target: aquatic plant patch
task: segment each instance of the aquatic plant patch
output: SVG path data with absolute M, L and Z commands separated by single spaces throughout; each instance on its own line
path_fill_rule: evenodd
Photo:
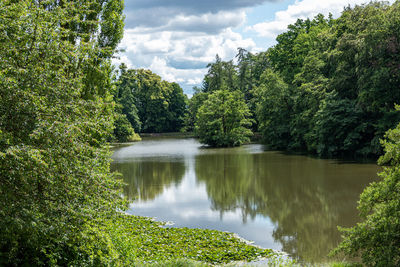
M 121 258 L 123 264 L 153 263 L 177 259 L 187 259 L 214 264 L 228 263 L 234 261 L 251 261 L 263 257 L 272 257 L 276 254 L 271 249 L 263 249 L 250 245 L 236 237 L 231 233 L 212 230 L 181 228 L 170 228 L 164 227 L 164 223 L 154 221 L 150 218 L 127 215 L 122 215 L 116 220 L 110 223 L 112 242 Z

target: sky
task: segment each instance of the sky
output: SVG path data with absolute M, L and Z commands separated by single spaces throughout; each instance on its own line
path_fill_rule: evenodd
M 123 50 L 113 62 L 118 65 L 123 61 L 130 68 L 141 68 L 148 69 L 161 76 L 162 79 L 180 84 L 186 94 L 191 95 L 193 86 L 200 86 L 203 78 L 207 71 L 206 65 L 214 61 L 217 53 L 223 60 L 230 60 L 234 58 L 239 47 L 254 53 L 266 50 L 275 44 L 275 37 L 286 30 L 288 25 L 293 23 L 299 18 L 303 19 L 312 18 L 320 13 L 327 15 L 331 13 L 337 18 L 346 6 L 365 3 L 369 0 L 125 0 L 125 22 L 124 37 L 120 45 Z

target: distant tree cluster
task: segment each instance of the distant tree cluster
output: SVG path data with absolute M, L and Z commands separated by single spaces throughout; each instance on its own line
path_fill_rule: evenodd
M 320 14 L 313 19 L 299 20 L 294 24 L 288 26 L 288 30 L 277 37 L 277 44 L 266 51 L 255 55 L 239 48 L 235 64 L 232 60 L 224 63 L 217 55 L 216 61 L 210 65 L 202 85 L 190 101 L 188 123 L 195 126 L 205 110 L 200 108 L 215 91 L 222 90 L 241 93 L 254 121 L 252 130 L 261 132 L 264 141 L 271 149 L 296 150 L 305 151 L 326 157 L 355 156 L 378 156 L 382 151 L 379 141 L 387 130 L 394 127 L 400 120 L 400 115 L 393 106 L 400 101 L 400 68 L 400 32 L 398 27 L 400 19 L 400 5 L 398 1 L 391 5 L 384 2 L 373 2 L 369 4 L 345 9 L 339 19 L 326 18 Z
M 133 128 L 136 133 L 150 133 L 177 132 L 181 131 L 184 125 L 187 107 L 187 98 L 182 89 L 177 83 L 171 83 L 163 80 L 157 75 L 148 70 L 140 69 L 128 69 L 123 63 L 120 67 L 119 77 L 116 83 L 116 89 L 114 95 L 114 99 L 117 104 L 117 108 L 122 119 L 120 124 L 116 124 L 115 135 L 119 141 L 126 141 L 127 137 L 133 132 L 123 129 Z M 123 133 L 118 135 L 121 131 Z

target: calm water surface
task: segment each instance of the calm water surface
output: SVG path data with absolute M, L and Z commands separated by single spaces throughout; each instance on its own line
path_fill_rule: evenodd
M 136 215 L 155 217 L 157 220 L 174 222 L 176 227 L 205 228 L 233 232 L 248 240 L 252 240 L 257 245 L 287 252 L 293 257 L 308 262 L 324 262 L 329 251 L 337 245 L 340 240 L 340 234 L 337 230 L 337 225 L 352 226 L 358 221 L 356 205 L 363 188 L 376 179 L 379 167 L 374 164 L 341 163 L 333 160 L 325 160 L 296 155 L 288 155 L 278 152 L 264 151 L 263 145 L 253 144 L 238 148 L 220 149 L 205 149 L 194 139 L 148 139 L 130 146 L 115 149 L 112 168 L 122 173 L 127 184 L 125 193 L 132 201 L 129 212 Z

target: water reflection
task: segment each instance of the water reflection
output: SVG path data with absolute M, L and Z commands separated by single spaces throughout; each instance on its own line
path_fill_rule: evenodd
M 276 227 L 273 232 L 274 239 L 282 244 L 283 250 L 296 257 L 309 262 L 320 261 L 340 240 L 340 236 L 336 228 L 337 225 L 349 226 L 357 222 L 356 209 L 356 203 L 362 190 L 370 181 L 369 177 L 374 177 L 377 169 L 375 165 L 343 164 L 339 165 L 331 161 L 315 159 L 302 156 L 285 155 L 274 152 L 267 152 L 254 154 L 225 154 L 199 155 L 196 159 L 196 178 L 206 184 L 207 192 L 212 201 L 212 208 L 221 212 L 240 209 L 244 224 L 249 219 L 254 219 L 257 215 L 261 215 L 272 220 Z
M 328 251 L 336 246 L 341 238 L 336 225 L 347 226 L 355 224 L 357 220 L 356 204 L 360 194 L 365 186 L 375 178 L 378 167 L 373 164 L 339 164 L 334 161 L 315 159 L 303 156 L 286 155 L 275 152 L 264 152 L 261 145 L 252 145 L 231 149 L 202 149 L 195 140 L 156 140 L 146 141 L 130 147 L 116 150 L 114 157 L 116 161 L 112 166 L 124 174 L 125 180 L 129 185 L 125 193 L 131 198 L 135 197 L 140 200 L 133 202 L 131 213 L 155 217 L 161 220 L 172 220 L 179 226 L 209 228 L 239 233 L 243 237 L 254 241 L 259 245 L 283 250 L 295 257 L 308 262 L 323 262 Z
M 128 197 L 131 200 L 148 201 L 152 200 L 159 195 L 163 193 L 164 189 L 171 186 L 178 186 L 182 180 L 185 170 L 185 165 L 181 162 L 141 161 L 134 161 L 130 162 L 122 162 L 113 164 L 113 170 L 117 171 L 123 175 L 123 180 L 127 185 L 124 189 L 124 195 Z

